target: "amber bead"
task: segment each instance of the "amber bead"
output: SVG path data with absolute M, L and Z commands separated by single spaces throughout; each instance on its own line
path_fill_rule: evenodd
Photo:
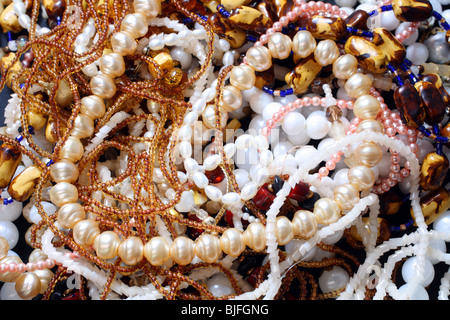
M 449 139 L 450 141 L 450 123 L 447 123 L 440 131 L 440 135 Z M 450 147 L 450 142 L 446 143 L 445 145 L 448 147 Z
M 389 222 L 385 219 L 381 218 L 377 218 L 378 225 L 377 227 L 378 231 L 376 243 L 381 243 L 389 239 L 391 235 L 390 226 Z M 356 225 L 352 225 L 350 229 L 350 234 L 354 240 L 355 240 L 360 243 L 362 242 L 362 239 L 360 235 L 357 231 Z M 363 216 L 362 221 L 366 230 L 370 233 L 369 224 L 369 219 L 368 217 L 364 217 Z
M 444 187 L 440 187 L 437 189 L 429 192 L 423 196 L 420 200 L 420 204 L 424 218 L 425 224 L 429 225 L 435 221 L 439 216 L 441 214 L 446 211 L 450 208 L 450 194 Z M 410 213 L 414 219 L 414 213 L 411 207 Z
M 337 40 L 346 37 L 347 33 L 347 27 L 345 22 L 342 18 L 336 17 L 326 17 L 317 15 L 309 19 L 306 25 L 306 29 L 317 39 L 326 39 Z
M 261 89 L 265 86 L 271 87 L 273 86 L 275 82 L 275 77 L 274 66 L 272 63 L 272 66 L 268 69 L 264 71 L 256 71 L 255 74 L 256 77 L 254 86 L 260 89 Z
M 205 174 L 208 179 L 209 183 L 215 184 L 219 183 L 223 181 L 225 177 L 225 175 L 221 167 L 219 166 L 214 169 L 215 170 L 205 171 Z
M 363 38 L 356 36 L 350 36 L 346 42 L 344 49 L 347 54 L 351 54 L 356 57 L 360 65 L 364 68 L 372 72 L 377 73 L 381 73 L 386 71 L 386 66 L 387 58 L 385 53 L 379 48 L 371 42 Z
M 1 13 L 0 16 L 0 25 L 2 28 L 4 33 L 8 32 L 10 31 L 14 33 L 18 33 L 22 31 L 23 29 L 20 25 L 18 21 L 18 16 L 17 16 L 14 11 L 13 4 L 11 1 L 5 8 Z
M 367 24 L 368 18 L 369 20 L 369 13 L 365 11 L 360 9 L 352 12 L 345 20 L 346 25 L 357 29 L 366 30 L 368 29 Z
M 278 16 L 279 17 L 285 16 L 288 12 L 293 10 L 295 6 L 295 1 L 293 0 L 274 0 L 273 2 L 276 8 L 276 13 Z
M 275 195 L 268 190 L 266 185 L 264 185 L 258 190 L 256 194 L 252 200 L 254 204 L 258 209 L 263 210 L 267 210 L 273 202 L 276 197 Z
M 37 183 L 42 173 L 39 167 L 35 165 L 31 165 L 25 169 L 13 179 L 9 185 L 7 190 L 10 195 L 13 199 L 17 201 L 22 202 L 30 198 L 34 191 Z
M 418 92 L 413 85 L 407 83 L 402 86 L 397 88 L 394 93 L 394 100 L 403 122 L 408 126 L 417 127 L 423 124 L 425 120 L 426 116 L 426 112 L 423 105 Z
M 445 105 L 442 97 L 438 89 L 430 82 L 422 81 L 417 81 L 414 85 L 420 96 L 426 112 L 426 122 L 430 124 L 439 123 L 442 121 L 445 115 L 446 111 Z
M 301 202 L 307 199 L 309 195 L 310 189 L 309 184 L 302 181 L 301 181 L 293 188 L 292 188 L 288 196 L 287 197 L 295 200 L 299 202 Z
M 64 12 L 66 8 L 66 1 L 64 0 L 43 0 L 43 5 L 47 14 L 50 19 L 53 19 L 62 18 Z
M 0 150 L 0 186 L 2 189 L 6 188 L 9 184 L 17 168 L 20 164 L 22 159 L 22 154 L 19 149 L 13 146 L 10 146 L 1 141 Z
M 292 71 L 286 74 L 285 79 L 286 83 L 293 89 L 295 94 L 300 94 L 306 92 L 311 84 L 314 80 L 319 72 L 322 70 L 322 66 L 317 63 L 314 58 L 313 54 L 308 57 L 301 60 Z
M 433 73 L 429 73 L 421 77 L 422 82 L 423 81 L 432 83 L 439 91 L 443 99 L 444 103 L 446 107 L 450 107 L 450 95 L 445 88 L 442 82 L 442 81 L 441 77 L 437 74 Z
M 372 40 L 375 45 L 384 52 L 386 56 L 390 63 L 397 65 L 401 64 L 404 60 L 406 56 L 406 52 L 405 48 L 401 42 L 397 40 L 397 39 L 391 32 L 384 28 L 374 28 L 373 31 L 374 36 Z
M 438 189 L 442 184 L 445 179 L 448 172 L 449 166 L 449 161 L 445 154 L 440 155 L 434 152 L 432 152 L 426 155 L 421 166 L 420 183 L 422 189 L 430 191 Z
M 251 7 L 245 6 L 240 6 L 230 11 L 228 19 L 231 25 L 238 27 L 242 29 L 260 34 L 264 34 L 267 29 L 271 27 L 273 22 L 266 16 L 261 12 Z
M 432 4 L 427 0 L 393 0 L 392 3 L 393 11 L 398 20 L 402 21 L 417 22 L 423 21 L 431 17 L 433 9 Z
M 221 16 L 217 12 L 210 15 L 207 20 L 208 24 L 212 27 L 213 31 L 220 37 L 227 40 L 230 44 L 231 48 L 239 48 L 246 42 L 247 36 L 244 30 L 231 26 L 226 20 L 221 18 Z
M 254 1 L 250 1 L 251 5 L 250 6 L 256 9 L 261 12 L 264 16 L 268 17 L 271 21 L 278 21 L 279 19 L 278 15 L 277 14 L 277 9 L 275 5 L 272 1 L 264 0 L 260 0 L 255 3 Z M 229 0 L 227 1 L 238 1 L 236 0 Z M 223 5 L 223 2 L 227 0 L 224 0 L 222 2 Z M 241 0 L 239 1 L 243 1 L 245 0 Z M 245 4 L 243 5 L 247 5 L 249 4 Z M 233 8 L 236 7 L 235 5 Z
M 403 203 L 403 201 L 402 197 L 398 194 L 396 190 L 392 189 L 389 190 L 389 191 L 379 195 L 380 203 L 380 214 L 385 215 L 393 215 L 397 213 L 400 209 Z

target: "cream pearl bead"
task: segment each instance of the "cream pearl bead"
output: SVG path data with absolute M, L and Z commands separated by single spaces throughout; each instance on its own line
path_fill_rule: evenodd
M 141 239 L 134 236 L 132 236 L 122 241 L 118 248 L 118 255 L 122 260 L 126 264 L 131 266 L 137 264 L 143 259 L 144 255 L 144 245 Z
M 136 41 L 135 40 L 132 35 L 131 36 L 128 32 L 122 31 L 113 34 L 111 38 L 111 45 L 113 52 L 117 53 L 123 56 L 132 55 L 136 51 L 137 45 Z
M 92 95 L 84 97 L 81 100 L 81 104 L 80 113 L 84 114 L 95 120 L 96 119 L 100 118 L 105 114 L 106 108 L 103 100 L 99 97 L 95 95 Z
M 61 207 L 66 204 L 76 202 L 78 199 L 78 191 L 76 187 L 72 184 L 67 182 L 59 182 L 52 187 L 49 193 L 50 198 L 53 204 L 54 204 L 59 207 Z
M 91 219 L 88 219 L 77 222 L 73 228 L 73 237 L 76 243 L 82 246 L 86 246 L 87 247 L 91 246 L 94 242 L 95 238 L 100 234 L 100 230 L 97 222 Z
M 173 241 L 169 249 L 170 255 L 174 262 L 182 266 L 189 264 L 195 256 L 194 247 L 194 242 L 190 239 L 184 236 L 179 236 Z
M 7 257 L 8 252 L 10 248 L 9 243 L 4 237 L 0 236 L 0 260 L 6 257 Z
M 133 5 L 134 11 L 145 15 L 148 19 L 155 18 L 161 11 L 161 5 L 159 1 L 157 0 L 135 0 L 134 2 L 133 0 Z
M 308 239 L 312 237 L 316 233 L 318 225 L 317 221 L 314 216 L 314 215 L 311 211 L 303 210 L 298 210 L 294 215 L 292 221 L 294 233 L 296 235 L 303 239 Z
M 277 239 L 278 246 L 279 245 L 284 245 L 290 242 L 294 237 L 294 235 L 293 226 L 291 222 L 287 217 L 284 216 L 280 216 L 276 218 L 275 234 Z
M 381 105 L 379 100 L 370 94 L 359 96 L 354 103 L 353 109 L 355 116 L 363 120 L 371 119 L 375 119 L 381 109 Z
M 15 285 L 15 289 L 19 297 L 25 300 L 31 299 L 38 295 L 41 289 L 41 282 L 37 274 L 30 272 L 26 272 L 21 274 L 16 281 Z
M 354 74 L 357 72 L 358 64 L 358 60 L 353 55 L 349 54 L 345 54 L 345 55 L 339 57 L 333 64 L 333 74 L 336 78 L 345 80 L 349 78 Z
M 359 200 L 359 190 L 355 188 L 352 184 L 348 183 L 348 184 L 339 185 L 334 189 L 333 194 L 334 200 L 342 210 L 351 210 L 354 206 Z
M 383 153 L 380 147 L 376 144 L 372 142 L 362 142 L 356 149 L 354 153 L 355 157 L 359 162 L 359 164 L 364 165 L 370 167 L 372 167 L 379 163 L 383 155 Z
M 299 58 L 304 58 L 308 56 L 314 52 L 316 48 L 317 44 L 316 40 L 309 31 L 303 30 L 297 32 L 293 39 L 293 45 L 292 49 L 294 53 L 295 56 Z
M 372 188 L 375 183 L 375 177 L 374 173 L 371 169 L 366 166 L 362 165 L 358 165 L 351 168 L 349 170 L 347 174 L 349 182 L 350 183 L 356 188 L 361 191 L 362 190 L 367 190 L 371 188 Z
M 368 76 L 364 74 L 360 73 L 356 73 L 350 77 L 346 82 L 344 86 L 345 89 L 349 97 L 357 99 L 359 97 L 363 95 L 369 94 L 372 84 L 372 79 Z
M 109 54 L 105 54 L 99 59 L 99 63 L 100 71 L 104 74 L 112 78 L 115 78 L 121 76 L 125 71 L 125 63 L 122 55 L 121 55 L 117 53 L 107 53 Z
M 232 257 L 237 257 L 245 250 L 245 246 L 244 239 L 242 232 L 235 228 L 230 228 L 225 230 L 220 238 L 221 250 L 226 254 Z
M 246 245 L 255 251 L 259 252 L 264 250 L 266 246 L 265 226 L 260 222 L 254 222 L 249 224 L 244 232 L 243 231 L 244 242 Z
M 333 199 L 327 198 L 321 198 L 315 202 L 313 212 L 317 222 L 324 225 L 328 225 L 337 221 L 340 217 L 340 210 L 337 204 Z
M 371 131 L 379 133 L 384 133 L 384 127 L 382 123 L 374 119 L 368 119 L 360 122 L 356 129 L 356 132 L 359 133 L 363 131 Z
M 230 112 L 239 109 L 242 104 L 242 95 L 240 90 L 234 86 L 232 85 L 228 85 L 223 88 L 222 95 L 222 103 L 221 105 L 223 109 L 223 111 L 227 111 Z
M 111 98 L 115 95 L 116 91 L 116 86 L 114 80 L 110 77 L 106 75 L 102 74 L 97 74 L 97 75 L 91 78 L 90 85 L 91 90 L 93 94 L 103 99 L 107 99 Z
M 335 42 L 335 41 L 327 39 L 319 42 L 314 52 L 314 57 L 317 63 L 322 66 L 327 66 L 333 64 L 340 55 L 339 49 Z
M 79 222 L 86 218 L 86 214 L 84 209 L 81 204 L 77 203 L 67 203 L 61 207 L 58 211 L 57 219 L 59 223 L 62 227 L 67 229 L 71 229 Z
M 202 260 L 208 263 L 212 263 L 217 261 L 221 254 L 221 250 L 219 238 L 215 236 L 204 232 L 201 236 L 196 239 L 194 249 L 195 255 Z
M 142 13 L 138 12 L 126 14 L 121 23 L 120 31 L 125 31 L 134 36 L 134 38 L 139 38 L 145 36 L 148 31 L 147 17 Z
M 170 259 L 170 247 L 167 240 L 162 237 L 158 236 L 150 239 L 144 246 L 144 255 L 151 265 L 156 266 L 160 266 Z
M 210 104 L 205 107 L 205 108 L 202 113 L 202 119 L 203 123 L 206 127 L 210 129 L 214 129 L 216 124 L 216 118 L 215 109 L 214 105 Z M 227 125 L 228 117 L 228 112 L 224 111 L 221 110 L 220 115 L 220 126 L 222 130 Z
M 263 46 L 256 46 L 258 47 L 253 47 L 248 50 L 246 54 L 246 63 L 254 69 L 254 70 L 259 71 L 264 71 L 269 69 L 272 65 L 272 57 L 270 52 L 268 48 Z
M 41 270 L 38 269 L 32 272 L 34 273 L 39 277 L 40 281 L 40 289 L 39 293 L 42 294 L 44 294 L 47 289 L 50 282 L 53 279 L 54 275 L 54 274 L 50 269 L 46 268 Z
M 102 259 L 110 259 L 116 257 L 118 254 L 118 249 L 121 242 L 119 237 L 117 233 L 113 231 L 105 231 L 98 235 L 94 240 L 93 247 L 96 252 L 97 256 Z
M 254 85 L 256 80 L 256 77 L 254 69 L 247 65 L 239 65 L 241 66 L 236 66 L 231 70 L 230 75 L 230 83 L 234 86 L 240 90 L 247 90 L 253 88 Z
M 94 123 L 93 119 L 83 114 L 78 114 L 76 118 L 75 117 L 74 125 L 73 129 L 71 133 L 72 135 L 81 139 L 84 138 L 88 137 L 92 135 L 94 131 Z
M 76 162 L 82 158 L 84 151 L 84 147 L 79 138 L 74 136 L 69 136 L 66 141 L 63 145 L 60 150 L 60 156 L 62 159 L 66 159 L 73 162 Z
M 35 262 L 43 260 L 46 260 L 48 257 L 42 250 L 38 249 L 34 249 L 31 253 L 28 259 L 28 262 Z
M 291 52 L 292 48 L 292 41 L 290 37 L 280 32 L 275 33 L 269 37 L 268 42 L 268 48 L 273 58 L 281 59 L 285 59 L 288 58 Z
M 56 162 L 51 166 L 50 170 L 50 174 L 53 180 L 54 181 L 58 183 L 59 182 L 66 182 L 71 183 L 75 182 L 78 178 L 79 174 L 79 172 L 78 168 L 73 162 L 66 159 L 63 159 Z
M 9 272 L 0 273 L 0 281 L 3 282 L 14 282 L 18 279 L 21 274 L 20 272 L 15 272 L 7 271 Z M 8 256 L 3 259 L 0 260 L 0 264 L 17 264 L 15 265 L 22 263 L 22 261 L 19 256 Z

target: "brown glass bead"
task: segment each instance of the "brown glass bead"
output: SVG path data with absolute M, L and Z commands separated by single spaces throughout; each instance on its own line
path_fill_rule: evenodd
M 22 159 L 22 154 L 19 149 L 13 146 L 8 145 L 1 141 L 0 150 L 0 188 L 5 189 L 10 182 L 17 168 L 20 164 Z
M 393 0 L 392 3 L 393 11 L 396 17 L 401 21 L 405 21 L 414 22 L 423 21 L 431 17 L 433 8 L 430 2 L 426 0 Z
M 430 82 L 422 81 L 417 81 L 414 86 L 418 92 L 420 96 L 426 112 L 426 120 L 429 124 L 438 123 L 442 121 L 445 115 L 446 111 L 445 105 L 442 97 L 438 89 Z
M 347 34 L 347 27 L 345 22 L 342 18 L 336 17 L 326 17 L 317 15 L 309 19 L 307 23 L 306 28 L 315 38 L 320 39 L 327 39 L 336 40 L 344 38 Z
M 38 166 L 33 165 L 26 168 L 12 180 L 8 187 L 7 191 L 12 198 L 17 201 L 22 202 L 30 198 L 34 191 L 37 183 L 42 173 Z
M 286 74 L 285 79 L 286 83 L 293 89 L 295 94 L 300 94 L 306 92 L 311 84 L 314 80 L 319 72 L 322 70 L 322 66 L 317 63 L 314 58 L 313 54 L 308 57 L 301 60 L 292 71 Z
M 366 30 L 368 29 L 367 24 L 368 18 L 369 20 L 369 15 L 366 11 L 362 10 L 359 9 L 352 12 L 345 20 L 346 25 L 357 29 Z
M 361 37 L 355 36 L 350 36 L 346 42 L 344 49 L 347 54 L 351 54 L 356 57 L 360 65 L 364 68 L 370 71 L 377 73 L 381 73 L 386 71 L 386 66 L 387 58 L 384 52 L 379 48 L 371 42 Z
M 264 71 L 255 72 L 256 77 L 254 86 L 260 89 L 261 89 L 265 86 L 271 87 L 274 85 L 275 81 L 274 65 L 272 64 L 270 68 Z
M 265 16 L 272 21 L 278 21 L 279 19 L 278 15 L 277 14 L 277 9 L 274 3 L 274 2 L 266 0 L 259 0 L 261 1 L 256 1 L 256 3 L 251 3 L 249 6 L 253 7 L 259 11 Z
M 273 2 L 276 8 L 276 14 L 280 17 L 284 16 L 295 7 L 295 3 L 294 0 L 274 0 Z
M 397 39 L 391 32 L 384 28 L 376 28 L 372 30 L 374 35 L 373 39 L 373 43 L 381 49 L 385 54 L 388 59 L 392 64 L 397 65 L 401 64 L 404 60 L 406 56 L 406 52 L 405 48 L 401 42 L 397 40 Z
M 441 77 L 437 74 L 433 73 L 429 73 L 421 77 L 421 80 L 432 83 L 439 91 L 443 99 L 446 108 L 450 107 L 450 95 L 444 87 L 442 81 Z
M 232 26 L 238 27 L 244 30 L 254 32 L 260 34 L 264 34 L 266 30 L 272 26 L 273 22 L 266 16 L 261 12 L 256 9 L 246 6 L 240 6 L 230 11 L 230 14 L 228 18 L 229 21 Z
M 327 119 L 331 122 L 337 121 L 341 118 L 343 114 L 342 110 L 338 106 L 334 105 L 329 107 L 326 109 L 326 115 Z
M 240 48 L 246 41 L 247 37 L 245 32 L 241 29 L 235 28 L 231 26 L 228 22 L 221 18 L 220 14 L 216 13 L 212 13 L 208 18 L 208 23 L 212 28 L 215 33 L 220 37 L 226 39 L 230 44 L 231 48 Z
M 397 213 L 400 209 L 403 203 L 401 196 L 395 191 L 395 190 L 391 189 L 389 191 L 379 195 L 380 201 L 380 214 L 385 215 L 393 215 Z
M 420 184 L 422 189 L 430 191 L 438 189 L 442 184 L 446 177 L 449 167 L 449 160 L 444 154 L 440 155 L 434 152 L 432 152 L 426 155 L 421 166 Z
M 420 204 L 424 217 L 425 222 L 428 226 L 435 221 L 439 216 L 441 214 L 446 211 L 450 208 L 450 194 L 444 187 L 440 187 L 437 189 L 429 192 L 423 196 L 420 200 Z M 411 207 L 410 213 L 414 219 L 414 213 Z
M 408 126 L 417 127 L 424 123 L 426 117 L 426 113 L 418 92 L 413 85 L 407 83 L 402 86 L 397 88 L 394 93 L 394 100 L 403 122 Z
M 43 0 L 43 5 L 47 14 L 50 19 L 56 19 L 57 17 L 62 18 L 62 16 L 66 8 L 66 1 L 64 0 Z

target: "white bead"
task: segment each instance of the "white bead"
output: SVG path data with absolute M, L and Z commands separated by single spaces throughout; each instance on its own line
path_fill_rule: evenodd
M 0 290 L 0 300 L 6 300 L 4 301 L 11 300 L 23 300 L 23 299 L 19 297 L 15 288 L 15 282 L 4 282 Z
M 215 201 L 220 201 L 222 197 L 222 191 L 216 187 L 214 186 L 209 185 L 204 189 L 206 194 L 210 200 Z
M 181 126 L 178 134 L 180 139 L 190 141 L 190 140 L 192 136 L 192 130 L 189 125 L 184 125 L 182 126 Z
M 17 16 L 18 15 L 21 13 L 25 13 L 26 12 L 26 8 L 24 3 L 21 1 L 13 1 L 13 9 Z
M 49 202 L 43 201 L 42 200 L 41 204 L 45 213 L 49 216 L 54 214 L 56 211 L 56 206 Z M 33 205 L 30 210 L 30 219 L 33 223 L 38 224 L 42 219 L 35 205 Z
M 184 191 L 183 193 L 182 191 L 181 197 L 179 202 L 175 207 L 176 210 L 180 212 L 189 212 L 192 208 L 195 202 L 194 201 L 194 197 L 192 192 L 188 191 Z
M 349 276 L 347 272 L 342 268 L 338 266 L 334 266 L 331 270 L 324 270 L 318 281 L 321 291 L 325 293 L 334 291 L 340 289 L 345 288 L 349 280 Z
M 446 253 L 446 243 L 444 240 L 440 239 L 434 239 L 429 241 L 429 247 L 442 252 L 445 253 Z M 430 255 L 426 255 L 427 259 L 434 265 L 440 262 L 440 260 Z
M 23 202 L 14 201 L 13 202 L 7 205 L 0 204 L 0 220 L 10 221 L 12 222 L 16 220 L 21 216 L 23 207 Z M 2 198 L 7 198 L 10 196 L 4 193 L 6 193 L 5 191 L 2 196 L 4 197 Z
M 257 189 L 257 185 L 253 182 L 249 182 L 245 184 L 241 191 L 241 198 L 244 202 L 245 201 L 252 199 L 256 194 L 258 190 Z
M 277 102 L 273 102 L 271 103 L 270 103 L 265 106 L 262 114 L 264 119 L 266 122 L 271 119 L 274 113 L 279 112 L 280 108 L 284 106 L 281 103 Z M 280 125 L 280 122 L 278 122 L 276 126 L 276 127 Z
M 285 117 L 282 124 L 282 128 L 285 132 L 286 134 L 291 135 L 297 135 L 301 133 L 304 129 L 305 127 L 306 121 L 304 117 L 301 113 L 297 112 L 289 112 Z
M 259 156 L 260 164 L 264 167 L 269 167 L 271 164 L 273 160 L 273 153 L 269 150 L 264 150 L 263 152 L 262 150 Z
M 273 102 L 273 96 L 263 91 L 258 89 L 251 97 L 249 100 L 249 104 L 251 109 L 258 114 L 262 114 L 264 110 L 265 110 L 267 105 Z
M 194 111 L 191 111 L 187 113 L 184 118 L 184 124 L 186 125 L 190 125 L 190 126 L 194 124 L 198 119 L 198 113 Z
M 170 54 L 174 60 L 179 61 L 182 69 L 186 69 L 190 67 L 192 62 L 192 56 L 193 55 L 188 52 L 187 52 L 181 47 L 176 46 L 171 49 Z
M 259 151 L 263 151 L 268 149 L 269 147 L 269 143 L 266 137 L 262 136 L 263 135 L 259 135 L 254 138 L 254 142 Z
M 411 36 L 402 43 L 404 46 L 408 46 L 412 44 L 417 40 L 419 36 L 419 32 L 418 29 L 415 29 Z M 399 34 L 410 26 L 411 23 L 409 22 L 402 22 L 398 27 L 395 32 L 395 36 Z
M 333 175 L 333 179 L 336 185 L 339 185 L 349 183 L 348 174 L 349 169 L 348 168 L 344 168 L 339 170 Z
M 201 98 L 197 100 L 192 104 L 192 111 L 194 111 L 198 113 L 199 114 L 201 114 L 204 110 L 206 106 L 206 101 L 203 99 Z
M 292 255 L 298 251 L 306 241 L 304 240 L 294 239 L 287 244 L 285 246 L 286 253 L 290 255 Z M 302 261 L 310 261 L 313 259 L 317 252 L 318 248 L 314 246 L 307 252 L 301 258 Z
M 419 285 L 415 286 L 415 287 L 412 292 L 410 290 L 412 285 L 411 285 L 407 283 L 403 285 L 398 289 L 398 290 L 401 295 L 405 292 L 410 292 L 410 296 L 405 297 L 406 300 L 429 300 L 429 296 L 428 293 L 424 287 Z
M 228 192 L 222 196 L 222 202 L 226 205 L 235 205 L 239 204 L 240 200 L 240 197 L 238 193 L 234 192 Z
M 443 213 L 433 222 L 433 229 L 437 231 L 445 232 L 450 233 L 450 211 L 447 211 Z
M 403 278 L 406 283 L 408 283 L 418 276 L 417 271 L 418 266 L 417 263 L 417 257 L 413 256 L 405 261 L 402 267 L 401 273 Z M 422 270 L 423 280 L 419 283 L 426 288 L 432 282 L 434 278 L 435 272 L 434 268 L 431 262 L 427 259 L 425 259 Z
M 98 69 L 95 63 L 91 63 L 83 68 L 82 71 L 86 76 L 91 77 L 95 76 L 98 72 Z
M 235 141 L 235 145 L 238 151 L 239 150 L 244 150 L 250 147 L 253 138 L 251 135 L 247 134 L 241 134 Z
M 358 1 L 356 0 L 336 0 L 335 3 L 340 7 L 354 7 Z
M 337 231 L 330 235 L 329 235 L 322 239 L 323 244 L 332 245 L 339 241 L 342 237 L 344 232 L 344 230 L 337 230 Z
M 428 60 L 429 52 L 427 47 L 425 44 L 418 42 L 412 44 L 406 48 L 406 58 L 410 60 L 414 65 L 420 65 L 424 63 Z
M 237 148 L 234 158 L 235 165 L 240 169 L 249 170 L 251 165 L 258 163 L 258 155 L 256 147 L 252 145 L 248 149 L 242 150 L 238 150 Z
M 396 17 L 392 9 L 391 11 L 387 11 L 380 13 L 381 25 L 381 27 L 385 28 L 390 31 L 392 31 L 396 29 L 399 26 L 400 22 Z
M 206 283 L 207 286 L 209 291 L 213 296 L 218 297 L 234 294 L 235 292 L 231 284 L 228 279 L 225 275 L 221 273 L 217 273 L 209 279 Z
M 231 159 L 234 155 L 236 151 L 236 147 L 234 143 L 228 143 L 224 146 L 224 150 L 225 156 L 229 159 Z
M 303 146 L 297 150 L 295 154 L 295 160 L 297 161 L 298 165 L 300 165 L 306 162 L 312 157 L 313 157 L 317 150 L 315 147 L 311 146 Z
M 242 189 L 246 183 L 250 181 L 249 173 L 247 170 L 241 169 L 236 169 L 234 170 L 233 171 L 233 175 L 234 173 L 236 183 L 237 183 L 239 188 Z
M 294 146 L 291 142 L 287 141 L 280 141 L 273 149 L 273 154 L 275 159 L 288 153 Z
M 9 245 L 9 248 L 12 249 L 15 247 L 19 239 L 19 232 L 16 226 L 13 222 L 4 220 L 6 221 L 0 221 L 0 236 L 6 239 Z
M 204 169 L 208 171 L 216 169 L 217 167 L 221 162 L 221 156 L 218 154 L 208 156 L 204 161 L 203 164 Z
M 193 176 L 193 180 L 197 187 L 203 189 L 208 185 L 209 181 L 205 174 L 204 174 L 200 172 L 195 172 Z
M 187 172 L 192 172 L 192 173 L 199 170 L 199 166 L 196 160 L 191 158 L 187 158 L 189 159 L 185 159 L 184 164 L 184 166 Z
M 308 136 L 312 139 L 316 139 L 316 140 L 324 138 L 328 133 L 330 129 L 330 123 L 325 116 L 325 112 L 321 111 L 316 111 L 311 114 L 310 114 L 306 120 L 306 131 Z
M 181 141 L 178 145 L 178 149 L 181 156 L 182 157 L 186 159 L 187 158 L 191 157 L 192 153 L 192 146 L 190 142 L 185 140 L 183 141 Z

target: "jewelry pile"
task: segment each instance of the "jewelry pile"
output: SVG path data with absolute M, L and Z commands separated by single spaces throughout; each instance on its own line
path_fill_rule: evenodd
M 12 91 L 4 105 L 4 126 L 0 130 L 0 181 L 3 192 L 0 207 L 0 300 L 138 300 L 263 299 L 272 300 L 355 299 L 359 300 L 448 299 L 450 292 L 450 257 L 446 250 L 450 237 L 450 199 L 448 181 L 450 134 L 450 33 L 448 0 L 336 0 L 335 4 L 300 0 L 277 1 L 263 0 L 118 0 L 111 1 L 73 0 L 1 0 L 0 24 L 9 41 L 1 52 L 1 88 Z M 30 254 L 13 251 L 22 237 L 30 248 Z M 27 224 L 25 234 L 20 234 L 16 222 L 22 220 Z

